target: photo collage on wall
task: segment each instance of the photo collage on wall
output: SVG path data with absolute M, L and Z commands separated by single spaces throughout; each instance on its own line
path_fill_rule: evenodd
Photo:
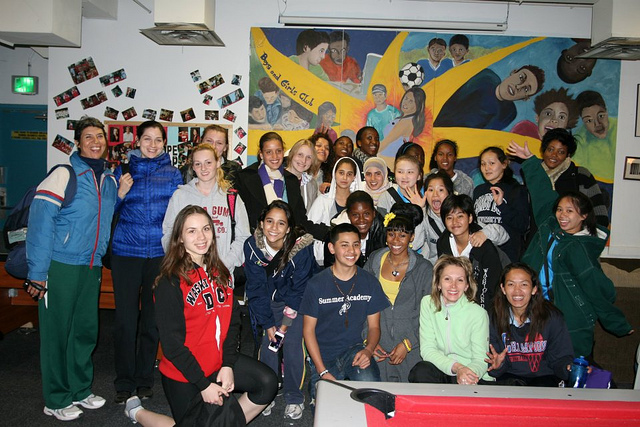
M 174 124 L 168 124 L 164 127 L 167 137 L 167 144 L 164 150 L 171 156 L 172 164 L 176 167 L 181 168 L 186 164 L 191 150 L 201 142 L 203 132 L 207 125 L 205 124 L 196 124 L 185 126 L 178 123 Z M 108 154 L 107 159 L 113 169 L 120 163 L 128 163 L 131 151 L 136 149 L 136 140 L 137 126 L 143 122 L 112 122 L 106 121 L 105 125 L 107 129 L 108 149 Z M 227 129 L 230 141 L 233 132 L 230 126 L 222 126 Z M 240 151 L 236 148 L 233 150 L 240 155 L 244 152 L 244 148 Z M 242 128 L 238 128 L 240 133 L 246 133 Z
M 109 98 L 114 99 L 122 97 L 135 101 L 137 93 L 137 88 L 128 84 L 129 80 L 125 68 L 115 67 L 106 74 L 100 75 L 93 57 L 88 57 L 68 66 L 71 79 L 74 85 L 52 98 L 57 108 L 55 112 L 57 120 L 67 119 L 66 130 L 73 131 L 78 118 L 71 118 L 67 107 L 62 106 L 78 98 L 84 115 L 99 117 L 92 109 L 101 105 L 103 109 L 102 116 L 114 123 L 109 126 L 109 160 L 113 162 L 127 161 L 127 155 L 135 141 L 136 123 L 132 120 L 140 120 L 139 111 L 142 111 L 141 119 L 168 122 L 179 120 L 183 123 L 191 123 L 199 119 L 209 122 L 225 121 L 234 123 L 237 115 L 226 107 L 232 105 L 238 106 L 238 102 L 244 99 L 244 94 L 239 87 L 243 76 L 236 74 L 230 75 L 227 81 L 220 73 L 211 73 L 209 79 L 203 80 L 201 70 L 195 70 L 189 73 L 190 80 L 194 83 L 195 93 L 203 96 L 203 104 L 217 109 L 206 109 L 201 117 L 202 110 L 192 107 L 177 110 L 166 108 L 143 108 L 131 104 L 123 109 L 108 105 Z M 207 126 L 190 125 L 186 127 L 188 136 L 186 142 L 176 129 L 175 145 L 187 144 L 178 148 L 171 148 L 174 163 L 183 162 L 191 146 L 199 141 L 203 128 Z M 229 130 L 229 146 L 238 148 L 229 150 L 230 157 L 240 160 L 234 154 L 243 155 L 246 146 L 242 141 L 248 133 L 240 127 L 236 129 L 226 125 Z M 103 89 L 82 98 L 80 86 L 94 78 L 99 81 Z M 73 143 L 67 144 L 68 139 L 59 134 L 52 146 L 68 154 L 73 147 Z M 169 134 L 174 130 L 174 125 L 168 124 Z M 119 120 L 124 120 L 123 124 L 117 124 Z

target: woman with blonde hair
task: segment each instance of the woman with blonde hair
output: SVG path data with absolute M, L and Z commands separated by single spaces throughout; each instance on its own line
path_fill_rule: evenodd
M 178 212 L 187 205 L 195 205 L 204 208 L 210 215 L 215 225 L 215 232 L 218 252 L 225 265 L 233 275 L 234 269 L 242 265 L 244 261 L 243 252 L 244 241 L 250 236 L 250 230 L 247 213 L 244 202 L 239 195 L 229 193 L 230 184 L 224 177 L 224 173 L 221 167 L 221 159 L 213 146 L 208 144 L 201 144 L 194 148 L 191 154 L 191 163 L 197 177 L 184 185 L 180 185 L 171 198 L 169 202 L 163 223 L 163 236 L 162 241 L 165 251 L 168 247 L 169 239 L 175 218 Z
M 478 288 L 473 273 L 473 268 L 468 258 L 443 255 L 437 262 L 434 268 L 431 295 L 423 297 L 420 310 L 420 353 L 423 360 L 415 365 L 409 375 L 409 382 L 428 383 L 447 383 L 468 385 L 489 382 L 493 380 L 487 373 L 488 366 L 484 359 L 489 348 L 489 320 L 487 312 L 473 301 Z
M 286 170 L 290 172 L 297 177 L 300 182 L 300 190 L 304 203 L 307 213 L 318 194 L 318 185 L 314 178 L 317 173 L 320 166 L 314 143 L 306 139 L 302 139 L 294 144 L 289 153 L 287 160 L 287 166 Z

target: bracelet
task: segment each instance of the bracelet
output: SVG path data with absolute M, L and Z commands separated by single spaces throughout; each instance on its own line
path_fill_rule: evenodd
M 412 348 L 410 344 L 409 343 L 408 339 L 404 338 L 403 341 L 402 341 L 408 353 L 412 351 Z
M 327 369 L 325 369 L 325 370 L 319 373 L 319 377 L 321 378 L 330 371 Z

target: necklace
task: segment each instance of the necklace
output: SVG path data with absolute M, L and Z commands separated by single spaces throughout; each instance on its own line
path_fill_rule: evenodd
M 332 272 L 334 283 L 336 287 L 342 296 L 344 301 L 339 311 L 339 315 L 345 315 L 345 327 L 348 328 L 348 312 L 352 303 L 348 299 L 352 292 L 355 286 L 357 278 L 357 268 L 356 270 L 351 287 L 349 291 L 346 295 L 341 289 L 336 280 L 336 276 L 332 267 Z
M 409 260 L 404 261 L 398 264 L 394 264 L 391 260 L 391 256 L 388 255 L 386 259 L 392 267 L 392 271 L 391 273 L 393 277 L 397 277 L 400 273 L 399 270 L 403 265 L 408 264 Z

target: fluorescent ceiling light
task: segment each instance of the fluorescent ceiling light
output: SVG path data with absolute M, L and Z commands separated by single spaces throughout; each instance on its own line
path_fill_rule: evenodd
M 495 32 L 502 32 L 506 31 L 508 26 L 506 21 L 502 22 L 455 21 L 412 20 L 402 19 L 351 18 L 327 17 L 293 16 L 280 15 L 279 22 L 287 26 L 331 27 L 347 27 L 404 29 L 459 30 Z

